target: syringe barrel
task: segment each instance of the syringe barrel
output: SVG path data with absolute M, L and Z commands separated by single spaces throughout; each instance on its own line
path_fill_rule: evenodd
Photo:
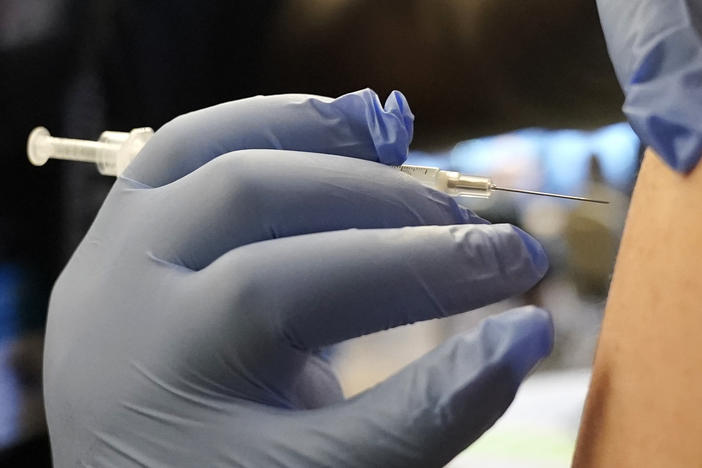
M 97 164 L 99 172 L 104 175 L 115 176 L 119 176 L 127 166 L 141 150 L 154 133 L 150 127 L 134 128 L 129 132 L 124 132 L 104 131 L 100 138 L 101 141 L 109 141 L 119 149 L 108 157 L 98 159 Z
M 395 166 L 402 172 L 414 178 L 426 186 L 442 191 L 447 191 L 447 181 L 446 172 L 434 167 L 429 167 L 409 165 L 403 165 L 399 166 Z

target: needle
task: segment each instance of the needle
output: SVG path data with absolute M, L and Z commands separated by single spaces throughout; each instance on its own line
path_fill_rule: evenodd
M 521 193 L 544 196 L 561 198 L 566 199 L 581 201 L 604 204 L 608 204 L 610 201 L 592 199 L 583 197 L 573 196 L 551 193 L 534 191 L 501 187 L 496 186 L 492 184 L 491 189 L 494 190 Z

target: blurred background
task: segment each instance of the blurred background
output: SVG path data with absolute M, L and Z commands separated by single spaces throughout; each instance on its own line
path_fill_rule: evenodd
M 472 327 L 484 316 L 524 303 L 535 303 L 552 311 L 556 326 L 556 349 L 521 389 L 513 406 L 490 432 L 452 462 L 451 466 L 569 466 L 616 251 L 641 153 L 640 144 L 619 111 L 622 98 L 608 59 L 593 0 L 491 0 L 297 0 L 256 1 L 0 0 L 0 135 L 2 139 L 0 202 L 0 466 L 50 466 L 41 390 L 42 338 L 50 287 L 92 221 L 113 180 L 99 175 L 93 165 L 52 161 L 38 169 L 26 161 L 25 139 L 33 127 L 44 124 L 55 135 L 95 140 L 104 129 L 127 131 L 142 126 L 157 128 L 179 114 L 229 100 L 260 94 L 299 92 L 335 96 L 368 86 L 383 96 L 395 88 L 405 93 L 417 118 L 415 140 L 409 162 L 490 176 L 500 185 L 609 199 L 607 206 L 498 193 L 489 200 L 463 199 L 465 204 L 492 222 L 513 222 L 535 235 L 548 251 L 552 267 L 544 280 L 526 295 L 456 317 L 409 326 L 345 343 L 336 350 L 335 362 L 347 394 L 352 395 L 378 382 L 448 337 Z

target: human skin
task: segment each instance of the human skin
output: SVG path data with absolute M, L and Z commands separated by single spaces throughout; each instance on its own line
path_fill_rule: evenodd
M 592 380 L 580 430 L 573 467 L 593 467 L 700 466 L 702 458 L 702 354 L 702 245 L 702 168 L 699 164 L 688 176 L 672 171 L 653 151 L 647 150 L 634 192 L 615 268 L 594 365 Z

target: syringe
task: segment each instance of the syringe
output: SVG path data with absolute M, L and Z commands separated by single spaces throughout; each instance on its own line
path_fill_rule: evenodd
M 88 162 L 94 162 L 102 175 L 119 176 L 155 132 L 150 128 L 137 128 L 129 132 L 104 131 L 98 141 L 61 138 L 52 137 L 45 127 L 37 127 L 30 133 L 27 144 L 28 157 L 31 163 L 38 166 L 45 164 L 49 158 Z M 423 184 L 451 195 L 484 198 L 489 198 L 494 191 L 506 191 L 606 204 L 608 201 L 551 193 L 501 187 L 497 186 L 487 177 L 467 175 L 452 171 L 445 171 L 438 168 L 409 165 L 394 166 L 404 173 L 413 177 Z

